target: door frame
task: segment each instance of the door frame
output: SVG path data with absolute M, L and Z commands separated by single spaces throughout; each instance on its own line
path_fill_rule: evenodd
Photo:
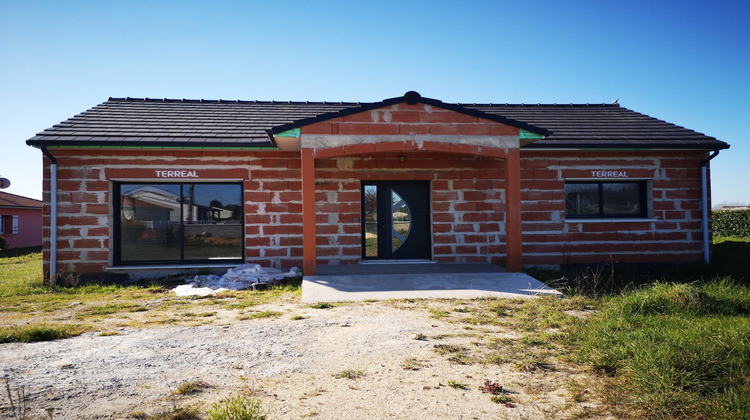
M 432 212 L 431 189 L 431 182 L 427 180 L 362 180 L 360 185 L 361 195 L 360 199 L 361 209 L 361 255 L 362 261 L 428 261 L 432 260 L 433 247 L 432 234 Z M 402 185 L 423 187 L 425 195 L 425 205 L 424 210 L 426 214 L 424 218 L 424 238 L 428 243 L 422 251 L 426 251 L 426 258 L 395 258 L 391 255 L 385 256 L 367 256 L 365 205 L 365 187 L 374 185 L 379 188 L 384 187 L 391 191 L 391 187 Z M 391 246 L 392 234 L 387 234 L 388 242 L 388 246 Z M 408 199 L 401 194 L 399 194 L 409 204 Z M 388 222 L 392 229 L 392 219 Z

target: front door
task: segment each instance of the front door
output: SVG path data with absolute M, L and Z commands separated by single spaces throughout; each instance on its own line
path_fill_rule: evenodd
M 429 182 L 399 181 L 363 181 L 362 186 L 362 233 L 363 259 L 431 259 L 431 249 L 429 199 Z

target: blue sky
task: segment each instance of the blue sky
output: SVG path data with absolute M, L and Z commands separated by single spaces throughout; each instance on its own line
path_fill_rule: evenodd
M 712 162 L 713 203 L 750 203 L 750 141 L 744 127 L 750 119 L 750 1 L 726 1 L 422 1 L 66 1 L 0 0 L 0 175 L 12 179 L 8 192 L 41 199 L 41 152 L 23 143 L 36 133 L 113 97 L 132 97 L 283 100 L 375 101 L 401 95 L 410 89 L 447 102 L 544 103 L 608 103 L 619 98 L 620 105 L 715 137 L 732 145 Z

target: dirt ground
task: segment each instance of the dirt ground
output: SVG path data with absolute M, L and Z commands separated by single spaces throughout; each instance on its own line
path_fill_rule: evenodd
M 596 379 L 581 368 L 554 356 L 551 363 L 525 365 L 510 356 L 522 335 L 517 329 L 502 325 L 471 325 L 454 319 L 472 310 L 470 301 L 457 313 L 453 301 L 373 302 L 339 304 L 325 310 L 301 304 L 293 298 L 281 298 L 277 302 L 252 308 L 255 314 L 270 311 L 279 315 L 264 318 L 242 317 L 235 311 L 219 309 L 209 325 L 135 328 L 131 319 L 112 336 L 93 332 L 69 339 L 27 344 L 15 343 L 0 345 L 1 370 L 14 392 L 24 387 L 30 417 L 47 418 L 50 409 L 54 418 L 140 418 L 192 406 L 203 412 L 213 403 L 231 394 L 245 394 L 260 398 L 271 419 L 317 418 L 322 419 L 400 418 L 405 419 L 460 419 L 608 417 L 600 402 L 590 394 Z M 487 380 L 504 388 L 496 397 L 479 389 Z M 194 381 L 202 384 L 196 393 L 179 394 L 179 385 Z M 484 356 L 492 346 L 493 355 L 502 354 L 507 345 L 508 361 L 489 362 Z M 0 399 L 0 415 L 9 416 L 10 410 L 5 391 Z M 146 316 L 136 312 L 122 316 Z M 111 331 L 109 323 L 102 331 Z

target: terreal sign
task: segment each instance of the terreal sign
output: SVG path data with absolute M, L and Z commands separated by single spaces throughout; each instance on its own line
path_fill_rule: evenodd
M 199 178 L 195 170 L 156 170 L 155 173 L 157 178 Z
M 617 170 L 591 170 L 591 177 L 596 178 L 628 178 L 627 171 Z
M 230 180 L 242 180 L 249 179 L 249 169 L 239 168 L 213 169 L 196 169 L 192 168 L 186 169 L 140 168 L 105 168 L 106 178 L 118 180 L 136 179 L 153 180 L 159 179 L 164 180 L 173 180 L 196 179 L 219 180 L 225 179 Z

